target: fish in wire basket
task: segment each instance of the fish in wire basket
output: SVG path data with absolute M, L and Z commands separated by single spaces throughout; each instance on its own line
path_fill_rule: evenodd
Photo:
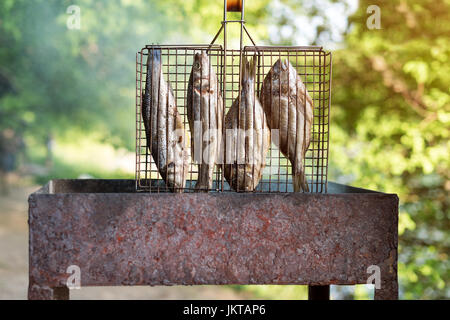
M 224 176 L 232 188 L 237 191 L 254 191 L 262 176 L 265 163 L 266 156 L 270 146 L 270 132 L 264 112 L 255 91 L 256 57 L 254 57 L 249 61 L 245 58 L 241 72 L 241 88 L 240 97 L 236 98 L 227 114 L 225 118 L 225 153 Z
M 198 192 L 206 192 L 212 188 L 213 175 L 215 166 L 218 162 L 220 155 L 220 148 L 222 133 L 223 101 L 219 88 L 219 84 L 217 76 L 210 62 L 207 52 L 203 51 L 194 55 L 194 61 L 189 79 L 187 97 L 187 113 L 191 134 L 191 144 L 193 152 L 193 159 L 198 165 L 199 170 L 197 182 L 194 189 Z
M 273 139 L 275 144 L 280 150 L 284 156 L 288 158 L 292 167 L 294 192 L 309 192 L 309 187 L 305 175 L 303 164 L 303 160 L 311 140 L 311 127 L 313 119 L 313 102 L 304 84 L 288 59 L 278 59 L 266 76 L 263 82 L 260 95 L 260 99 L 264 110 L 268 119 L 268 124 L 272 132 L 272 136 L 274 130 L 278 130 L 279 137 Z
M 145 89 L 143 92 L 142 107 L 142 114 L 146 135 L 147 145 L 158 170 L 166 185 L 171 191 L 179 193 L 183 191 L 186 181 L 186 177 L 188 173 L 189 157 L 186 146 L 185 135 L 182 118 L 177 109 L 175 97 L 170 82 L 166 82 L 163 75 L 161 55 L 161 49 L 150 49 L 147 61 L 147 69 Z

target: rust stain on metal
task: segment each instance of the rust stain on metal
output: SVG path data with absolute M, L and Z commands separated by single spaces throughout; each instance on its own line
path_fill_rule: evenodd
M 368 265 L 379 265 L 382 271 L 382 280 L 387 291 L 381 290 L 378 297 L 396 298 L 397 265 L 397 221 L 398 199 L 396 195 L 373 193 L 335 194 L 304 194 L 300 193 L 278 194 L 199 193 L 179 194 L 103 193 L 68 193 L 50 194 L 43 192 L 32 194 L 29 199 L 30 253 L 30 286 L 51 287 L 64 287 L 68 276 L 65 271 L 69 265 L 79 265 L 82 275 L 81 286 L 114 285 L 272 284 L 299 284 L 316 285 L 365 283 L 370 275 L 366 273 Z M 59 189 L 71 190 L 68 185 Z

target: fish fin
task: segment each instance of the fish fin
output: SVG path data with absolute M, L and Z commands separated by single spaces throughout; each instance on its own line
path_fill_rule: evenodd
M 193 192 L 202 193 L 207 193 L 211 187 L 207 184 L 197 181 L 197 182 L 194 189 L 195 191 Z
M 169 90 L 173 98 L 174 97 L 175 98 L 174 92 L 170 81 L 167 81 Z
M 146 90 L 142 90 L 141 101 L 141 114 L 145 122 L 146 121 L 147 121 L 145 117 L 146 117 L 148 108 L 146 101 L 145 103 L 145 98 Z
M 147 65 L 146 76 L 145 91 L 145 95 L 151 97 L 151 99 L 148 103 L 147 107 L 149 111 L 147 112 L 151 112 L 150 109 L 153 109 L 152 105 L 156 103 L 156 100 L 159 93 L 159 83 L 161 79 L 162 75 L 161 48 L 150 48 L 148 52 Z
M 309 186 L 306 179 L 305 175 L 303 171 L 293 175 L 293 180 L 294 192 L 309 192 Z
M 245 82 L 248 76 L 247 74 L 248 66 L 248 62 L 247 58 L 244 58 L 242 71 L 241 74 L 241 84 L 243 85 Z
M 256 59 L 256 55 L 254 55 L 251 59 L 249 63 L 249 78 L 251 79 L 255 79 L 256 77 L 256 63 L 257 65 Z

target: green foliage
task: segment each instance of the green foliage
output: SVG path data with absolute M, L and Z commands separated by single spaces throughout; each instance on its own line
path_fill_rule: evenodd
M 164 30 L 175 30 L 175 26 L 163 15 L 158 7 L 152 1 L 101 1 L 83 0 L 75 1 L 41 0 L 19 0 L 17 1 L 1 1 L 0 6 L 0 19 L 1 23 L 0 74 L 13 90 L 0 93 L 0 127 L 10 127 L 27 133 L 44 137 L 50 132 L 58 134 L 71 127 L 75 127 L 102 132 L 104 137 L 114 143 L 132 148 L 134 131 L 132 108 L 134 100 L 135 52 L 147 43 L 165 41 L 165 36 L 170 37 L 170 33 Z M 81 7 L 81 30 L 70 30 L 66 25 L 66 21 L 69 16 L 65 11 L 72 3 Z
M 223 4 L 219 1 L 191 1 L 169 0 L 165 1 L 93 0 L 62 1 L 58 0 L 10 0 L 0 2 L 0 62 L 0 129 L 6 127 L 41 137 L 42 142 L 49 132 L 58 135 L 75 126 L 90 131 L 102 132 L 105 141 L 134 150 L 134 137 L 135 55 L 144 45 L 152 43 L 209 43 L 220 26 L 223 14 Z M 256 27 L 265 16 L 265 1 L 249 2 L 249 29 L 254 27 L 257 38 L 266 29 Z M 81 10 L 81 29 L 71 31 L 66 24 L 69 15 L 65 12 L 70 5 L 78 5 Z M 237 30 L 232 29 L 230 36 L 235 38 Z
M 399 223 L 400 243 L 399 271 L 402 298 L 450 298 L 446 284 L 450 277 L 448 259 L 450 243 L 449 238 L 449 165 L 450 69 L 449 65 L 450 55 L 449 24 L 450 2 L 421 0 L 413 4 L 405 1 L 360 1 L 360 8 L 351 19 L 352 31 L 346 36 L 346 47 L 334 54 L 333 101 L 331 139 L 331 154 L 332 178 L 358 186 L 399 194 L 401 208 Z M 365 9 L 374 3 L 381 8 L 381 30 L 369 30 L 365 24 L 367 16 Z

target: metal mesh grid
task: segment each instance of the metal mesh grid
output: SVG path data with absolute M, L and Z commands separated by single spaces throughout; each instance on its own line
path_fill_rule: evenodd
M 195 53 L 207 50 L 211 65 L 217 75 L 225 105 L 223 118 L 239 94 L 240 88 L 240 50 L 227 50 L 226 55 L 221 45 L 190 45 L 186 46 L 173 45 L 147 46 L 138 53 L 136 59 L 136 186 L 138 191 L 165 192 L 170 191 L 158 171 L 147 144 L 142 114 L 142 94 L 145 87 L 147 69 L 146 64 L 150 50 L 161 50 L 164 80 L 170 81 L 175 97 L 177 109 L 182 118 L 185 131 L 190 135 L 187 114 L 187 100 L 188 84 Z M 246 46 L 241 55 L 250 59 L 256 54 L 257 67 L 255 83 L 256 96 L 259 96 L 263 80 L 278 59 L 288 59 L 305 85 L 313 101 L 313 121 L 311 127 L 311 141 L 303 159 L 305 175 L 309 186 L 309 192 L 326 192 L 327 188 L 330 102 L 331 84 L 331 53 L 323 51 L 321 47 L 300 47 Z M 275 145 L 271 143 L 261 180 L 253 192 L 293 192 L 291 164 Z M 211 191 L 232 191 L 224 176 L 220 166 L 215 166 Z M 198 165 L 192 161 L 191 157 L 184 192 L 193 192 L 198 175 Z M 190 156 L 192 152 L 188 137 L 187 148 Z

